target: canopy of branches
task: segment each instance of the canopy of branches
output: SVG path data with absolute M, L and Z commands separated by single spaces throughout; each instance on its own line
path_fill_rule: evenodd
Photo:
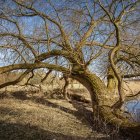
M 109 65 L 111 65 L 116 75 L 120 73 L 122 77 L 127 78 L 139 76 L 140 56 L 140 25 L 140 3 L 136 0 L 93 0 L 64 0 L 60 1 L 50 0 L 47 1 L 43 0 L 0 0 L 0 60 L 1 65 L 0 70 L 3 73 L 15 70 L 22 69 L 26 70 L 24 74 L 18 79 L 20 79 L 35 69 L 42 68 L 55 70 L 64 73 L 71 74 L 72 71 L 76 70 L 87 70 L 95 73 L 101 76 L 106 76 Z

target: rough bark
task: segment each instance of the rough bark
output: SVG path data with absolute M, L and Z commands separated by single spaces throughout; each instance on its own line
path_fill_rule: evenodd
M 121 130 L 127 134 L 131 134 L 133 135 L 140 136 L 140 125 L 136 123 L 132 122 L 123 116 L 123 113 L 118 110 L 118 112 L 114 113 L 113 109 L 111 107 L 113 103 L 114 105 L 113 95 L 111 99 L 110 94 L 107 94 L 110 92 L 105 85 L 100 79 L 99 77 L 98 77 L 94 74 L 87 72 L 83 72 L 77 73 L 79 72 L 72 74 L 72 78 L 76 79 L 78 81 L 84 86 L 86 87 L 90 94 L 92 102 L 92 106 L 94 115 L 98 115 L 97 114 L 101 116 L 101 119 L 105 120 L 108 124 L 110 124 L 114 126 L 119 126 Z
M 107 81 L 107 87 L 109 91 L 113 94 L 116 92 L 117 92 L 117 88 L 118 84 L 117 78 L 115 76 L 113 71 L 111 67 L 108 68 Z
M 63 89 L 63 91 L 64 99 L 69 100 L 68 95 L 67 89 L 69 85 L 69 81 L 67 76 L 64 75 L 63 77 L 65 82 Z

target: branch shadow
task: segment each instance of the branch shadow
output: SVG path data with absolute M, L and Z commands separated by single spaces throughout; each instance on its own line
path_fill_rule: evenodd
M 71 103 L 76 110 L 73 110 L 57 104 L 51 102 L 45 98 L 44 97 L 34 96 L 29 96 L 27 95 L 29 94 L 24 91 L 16 91 L 11 93 L 10 94 L 16 99 L 23 100 L 29 100 L 35 103 L 42 104 L 40 105 L 50 106 L 50 107 L 59 109 L 64 112 L 69 113 L 76 117 L 79 120 L 85 125 L 86 125 L 92 129 L 92 131 L 102 132 L 103 131 L 98 131 L 95 127 L 95 122 L 93 118 L 93 112 L 87 109 L 86 107 L 88 104 L 72 100 Z M 6 140 L 7 137 L 1 134 L 4 131 L 1 128 L 1 126 L 5 124 L 6 125 L 8 124 L 9 126 L 16 127 L 21 124 L 11 124 L 4 122 L 0 122 L 0 140 Z M 38 136 L 40 137 L 42 137 L 38 139 L 45 140 L 46 140 L 47 135 L 53 132 L 46 132 L 44 133 L 45 130 L 42 130 L 40 135 L 39 133 Z M 64 139 L 68 139 L 75 140 L 79 139 L 82 140 L 82 139 L 84 140 L 86 138 L 78 137 L 66 136 L 62 134 L 62 135 L 60 134 Z M 10 111 L 8 109 L 7 112 L 5 108 L 0 108 L 0 114 L 5 114 Z M 4 94 L 1 99 L 9 97 L 10 96 L 8 96 Z M 109 139 L 105 137 L 103 137 L 105 138 L 101 137 L 103 138 L 93 138 L 96 139 Z M 34 128 L 40 131 L 40 129 L 35 127 L 32 127 L 33 131 L 34 129 Z M 18 114 L 18 113 L 12 111 L 12 113 L 19 115 Z M 59 135 L 54 133 L 53 133 L 52 135 Z M 92 138 L 88 138 L 87 140 L 90 139 Z M 25 128 L 27 127 L 25 124 Z M 21 127 L 23 127 L 22 124 Z M 16 130 L 15 133 L 17 133 Z M 38 133 L 38 132 L 39 131 L 35 132 Z M 35 137 L 39 138 L 37 136 Z M 15 137 L 14 140 L 16 140 Z M 33 139 L 37 140 L 34 138 L 33 138 Z M 8 131 L 8 126 L 7 129 Z M 47 139 L 49 140 L 48 137 Z M 12 115 L 11 113 L 10 115 Z M 29 123 L 28 125 L 30 125 Z M 21 137 L 20 139 L 22 139 Z M 32 140 L 32 138 L 30 139 Z M 53 139 L 55 139 L 54 137 Z M 26 132 L 26 129 L 25 130 Z M 28 136 L 28 133 L 27 134 Z
M 79 140 L 77 139 L 81 140 L 85 140 L 87 139 L 82 137 L 76 136 L 70 136 L 59 133 L 52 132 L 47 130 L 44 130 L 36 126 L 32 126 L 29 124 L 27 124 L 23 125 L 25 124 L 15 123 L 11 123 L 3 121 L 0 121 L 0 140 Z
M 35 96 L 28 96 L 26 95 L 28 94 L 23 91 L 17 91 L 10 94 L 12 95 L 12 96 L 17 99 L 22 100 L 29 100 L 35 103 L 47 106 L 54 108 L 60 109 L 62 111 L 66 113 L 72 114 L 74 116 L 79 120 L 81 121 L 81 123 L 87 126 L 91 129 L 92 133 L 94 131 L 101 133 L 103 133 L 102 131 L 98 131 L 95 126 L 95 122 L 93 118 L 93 112 L 85 107 L 89 106 L 88 105 L 87 103 L 80 102 L 73 100 L 71 102 L 72 106 L 77 110 L 73 110 L 57 104 L 55 103 L 50 102 L 50 101 L 43 97 Z M 104 139 L 104 140 L 110 138 L 106 136 L 103 138 L 103 137 L 99 139 Z M 80 140 L 84 139 L 82 138 L 80 138 Z M 72 140 L 74 139 L 75 140 L 75 138 L 72 138 Z M 96 136 L 95 139 L 97 139 Z
M 44 98 L 45 97 L 32 96 L 28 97 L 27 95 L 28 94 L 23 91 L 15 91 L 17 92 L 12 92 L 11 95 L 15 98 L 21 100 L 29 100 L 35 103 L 51 107 L 59 109 L 64 112 L 67 113 L 69 113 L 73 115 L 79 120 L 81 120 L 82 123 L 90 127 L 91 129 L 92 127 L 91 121 L 90 123 L 88 120 L 89 119 L 84 117 L 86 116 L 84 114 L 87 112 L 89 115 L 90 116 L 92 115 L 92 111 L 90 111 L 85 108 L 84 107 L 81 111 L 78 107 L 78 103 L 77 106 L 72 104 L 75 102 L 71 101 L 73 102 L 70 103 L 74 106 L 72 107 L 76 108 L 76 111 L 62 106 L 51 102 Z M 76 104 L 76 100 L 75 103 Z

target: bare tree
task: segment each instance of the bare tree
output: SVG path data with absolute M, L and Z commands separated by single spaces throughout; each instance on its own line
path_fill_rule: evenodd
M 135 76 L 140 76 L 138 72 L 140 64 L 139 34 L 138 27 L 140 19 L 139 10 L 140 6 L 138 0 L 131 1 L 129 0 L 124 1 L 122 0 L 95 0 L 94 2 L 90 0 L 75 1 L 69 0 L 57 3 L 53 0 L 47 1 L 23 0 L 25 1 L 11 0 L 2 3 L 0 7 L 0 16 L 1 22 L 0 26 L 1 52 L 1 59 L 6 60 L 6 66 L 0 67 L 0 72 L 5 73 L 11 71 L 24 69 L 25 71 L 19 78 L 11 82 L 0 85 L 0 88 L 17 83 L 30 73 L 35 69 L 43 68 L 46 69 L 59 71 L 78 81 L 88 89 L 91 98 L 94 115 L 100 114 L 101 118 L 114 125 L 120 125 L 120 128 L 128 132 L 140 134 L 140 126 L 136 123 L 132 123 L 120 114 L 119 110 L 114 114 L 113 109 L 119 109 L 122 105 L 124 101 L 124 92 L 122 86 L 123 82 L 123 78 L 129 78 Z M 108 71 L 108 86 L 99 78 L 95 72 L 96 66 L 104 61 L 107 57 L 106 66 L 106 71 Z M 111 93 L 110 87 L 113 89 L 117 88 L 117 90 L 119 97 L 117 103 Z M 109 82 L 114 80 L 116 84 L 113 85 Z M 57 56 L 57 62 L 55 61 Z

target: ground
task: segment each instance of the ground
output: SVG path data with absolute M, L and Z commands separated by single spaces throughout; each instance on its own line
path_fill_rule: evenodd
M 34 96 L 30 97 L 25 95 L 24 92 L 18 91 L 19 92 L 15 92 L 3 95 L 0 100 L 0 140 L 22 140 L 20 139 L 27 140 L 50 140 L 54 139 L 59 140 L 68 139 L 72 140 L 83 139 L 103 138 L 107 137 L 103 134 L 97 133 L 98 132 L 93 132 L 91 127 L 85 117 L 80 115 L 78 112 L 78 108 L 74 107 L 74 102 L 73 104 L 69 103 L 65 100 L 49 99 L 48 100 L 38 96 Z M 90 112 L 89 110 L 89 115 L 91 115 Z
M 6 90 L 1 91 L 0 96 L 0 140 L 79 140 L 97 140 L 95 139 L 104 140 L 120 140 L 125 139 L 118 135 L 118 128 L 108 129 L 105 123 L 100 127 L 94 124 L 92 114 L 91 103 L 85 103 L 74 100 L 70 102 L 60 98 L 60 96 L 58 100 L 57 97 L 54 99 L 48 97 L 47 93 L 27 91 L 24 87 L 18 89 L 15 85 L 15 89 L 11 88 L 10 91 Z M 89 101 L 89 96 L 85 95 L 88 93 L 83 88 L 78 90 L 68 90 L 71 92 L 83 94 Z

